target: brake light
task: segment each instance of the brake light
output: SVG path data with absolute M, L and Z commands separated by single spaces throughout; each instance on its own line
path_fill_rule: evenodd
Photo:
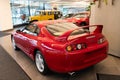
M 71 50 L 72 52 L 72 45 L 71 47 L 70 45 L 66 47 L 66 50 L 70 52 Z
M 80 44 L 68 45 L 66 48 L 66 49 L 69 53 L 71 51 L 80 50 L 86 48 L 86 44 L 84 43 L 78 43 Z

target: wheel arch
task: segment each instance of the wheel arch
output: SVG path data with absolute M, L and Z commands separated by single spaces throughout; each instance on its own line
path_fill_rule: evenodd
M 45 68 L 44 72 L 39 72 L 42 73 L 44 75 L 46 75 L 50 70 L 47 63 L 46 62 L 44 55 L 43 53 L 42 55 L 42 51 L 40 49 L 36 48 L 35 50 L 34 48 L 34 62 L 36 62 L 35 59 L 35 55 L 37 54 L 36 51 L 40 51 L 40 55 L 42 56 L 44 63 L 44 68 Z
M 37 48 L 36 47 L 33 51 L 33 58 L 34 62 L 35 60 L 36 51 L 40 51 L 40 52 L 42 51 Z
M 33 58 L 34 62 L 35 60 L 36 51 L 40 51 L 42 56 L 44 57 L 44 55 L 42 50 L 38 48 L 35 48 L 33 51 Z

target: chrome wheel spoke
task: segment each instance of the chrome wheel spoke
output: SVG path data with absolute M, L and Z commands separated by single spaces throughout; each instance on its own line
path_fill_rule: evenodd
M 44 71 L 44 61 L 42 57 L 38 52 L 36 55 L 36 65 L 39 71 L 42 72 Z
M 13 47 L 15 50 L 15 42 L 13 38 L 12 41 Z

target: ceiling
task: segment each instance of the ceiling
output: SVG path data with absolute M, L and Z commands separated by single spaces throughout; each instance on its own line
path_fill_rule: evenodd
M 30 1 L 34 1 L 47 2 L 77 2 L 84 1 L 89 2 L 91 0 L 28 0 Z M 14 0 L 17 1 L 28 1 L 26 0 Z
M 13 0 L 14 1 L 32 1 L 34 2 L 38 1 L 48 3 L 62 3 L 60 2 L 64 3 L 68 2 L 66 3 L 70 2 L 68 3 L 75 2 L 79 2 L 83 1 L 86 2 L 90 2 L 90 0 Z M 11 1 L 12 1 L 12 0 L 11 0 Z
M 75 6 L 81 6 L 79 7 L 85 6 L 89 4 L 90 0 L 14 0 L 10 0 L 13 1 L 13 4 L 11 4 L 17 7 L 23 7 L 28 5 L 29 4 L 24 4 L 26 3 L 26 1 L 29 3 L 29 1 L 32 1 L 32 5 L 34 5 L 35 6 L 38 1 L 42 3 L 48 3 L 52 5 L 53 6 L 57 6 L 61 5 L 66 6 L 72 6 L 70 5 Z M 22 2 L 20 3 L 17 2 Z M 24 3 L 22 3 L 23 1 Z

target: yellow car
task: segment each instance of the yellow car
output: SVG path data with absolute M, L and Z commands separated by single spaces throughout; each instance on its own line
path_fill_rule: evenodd
M 33 16 L 29 17 L 29 20 L 30 22 L 37 21 L 49 20 L 53 20 L 61 17 L 62 15 L 62 13 L 58 10 L 40 10 L 35 12 L 35 16 Z

